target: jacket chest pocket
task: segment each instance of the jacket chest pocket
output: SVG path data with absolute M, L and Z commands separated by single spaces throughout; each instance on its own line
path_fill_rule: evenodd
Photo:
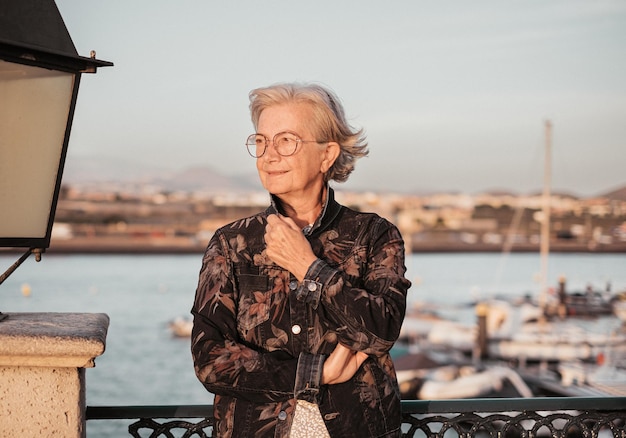
M 240 295 L 237 313 L 237 327 L 244 336 L 247 331 L 251 330 L 269 319 L 272 293 L 269 287 L 269 277 L 265 275 L 244 274 L 240 274 L 238 278 Z

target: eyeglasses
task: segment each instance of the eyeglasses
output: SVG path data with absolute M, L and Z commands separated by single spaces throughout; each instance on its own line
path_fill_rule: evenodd
M 318 143 L 317 141 L 311 140 L 302 140 L 297 134 L 287 131 L 276 134 L 271 140 L 278 154 L 284 157 L 290 156 L 296 153 L 298 145 L 301 143 Z M 259 158 L 264 155 L 270 142 L 269 138 L 262 134 L 257 133 L 249 136 L 246 141 L 246 146 L 249 154 L 255 158 Z

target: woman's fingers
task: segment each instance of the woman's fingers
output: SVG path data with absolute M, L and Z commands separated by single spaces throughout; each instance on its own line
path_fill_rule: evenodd
M 351 379 L 358 370 L 362 364 L 369 357 L 365 353 L 353 351 L 341 344 L 337 344 L 334 350 L 329 357 L 325 360 L 322 377 L 322 384 L 336 384 L 345 382 Z

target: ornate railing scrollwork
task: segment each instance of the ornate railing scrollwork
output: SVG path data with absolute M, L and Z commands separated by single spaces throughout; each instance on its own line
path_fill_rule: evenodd
M 555 398 L 507 399 L 475 399 L 424 401 L 403 401 L 403 437 L 446 438 L 456 437 L 463 438 L 531 438 L 540 437 L 563 438 L 596 438 L 603 437 L 626 438 L 626 397 Z M 128 428 L 129 434 L 136 438 L 207 438 L 211 436 L 213 426 L 212 405 L 184 405 L 180 406 L 147 406 L 87 407 L 87 420 L 136 419 Z M 162 423 L 155 419 L 163 419 Z
M 136 438 L 140 438 L 143 436 L 140 431 L 146 429 L 150 431 L 149 437 L 180 438 L 212 438 L 213 418 L 206 418 L 196 423 L 180 420 L 176 420 L 159 423 L 151 418 L 143 418 L 136 422 L 131 424 L 128 429 L 130 435 Z M 173 432 L 180 429 L 184 430 L 183 434 Z
M 438 415 L 416 418 L 410 415 L 404 415 L 403 424 L 411 426 L 404 432 L 403 437 L 414 437 L 419 436 L 436 438 L 453 436 L 464 437 L 482 437 L 505 438 L 538 437 L 567 438 L 611 436 L 617 438 L 626 438 L 626 430 L 624 426 L 624 412 L 615 411 L 607 413 L 594 413 L 586 412 L 575 415 L 564 413 L 557 413 L 544 416 L 540 415 L 535 412 L 523 412 L 512 416 L 501 414 L 494 414 L 482 415 L 465 413 L 454 416 L 444 416 Z M 450 431 L 454 431 L 457 435 L 450 435 Z

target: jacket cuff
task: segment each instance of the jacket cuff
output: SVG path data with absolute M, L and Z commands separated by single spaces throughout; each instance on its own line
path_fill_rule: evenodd
M 300 353 L 298 360 L 294 390 L 294 395 L 296 399 L 304 400 L 313 403 L 317 403 L 317 398 L 320 388 L 324 362 L 326 357 L 324 355 L 320 355 L 305 353 Z
M 311 265 L 308 269 L 305 278 L 299 286 L 296 292 L 296 296 L 298 300 L 303 300 L 308 304 L 315 309 L 318 307 L 324 285 L 336 274 L 336 270 L 335 270 L 322 260 L 318 258 Z

